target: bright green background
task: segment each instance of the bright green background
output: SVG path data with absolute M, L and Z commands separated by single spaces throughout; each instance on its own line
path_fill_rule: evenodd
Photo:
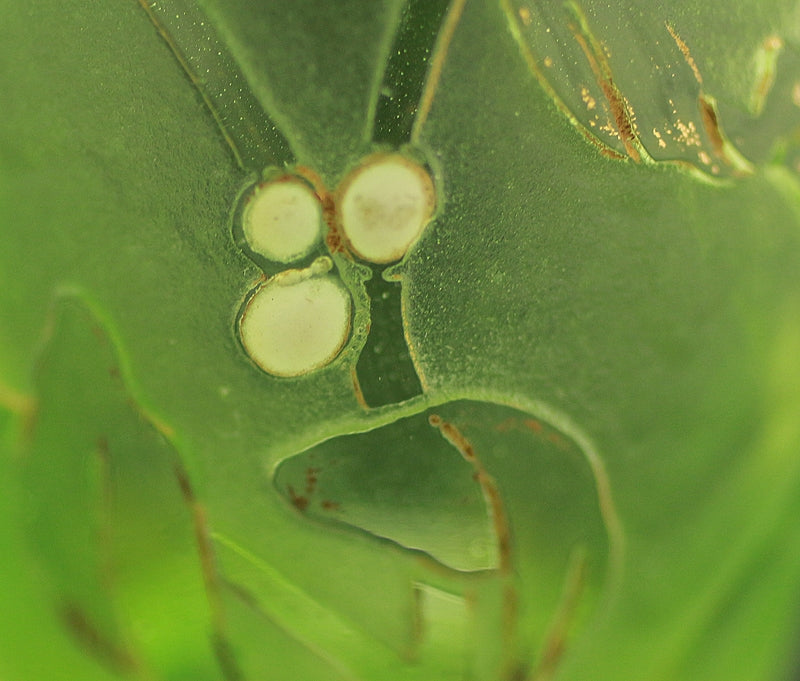
M 196 90 L 137 2 L 42 2 L 0 4 L 0 376 L 4 451 L 0 483 L 0 678 L 10 681 L 116 678 L 116 671 L 141 679 L 221 679 L 212 641 L 246 679 L 485 679 L 503 644 L 498 630 L 470 621 L 490 610 L 500 583 L 442 574 L 431 561 L 370 534 L 308 520 L 288 505 L 270 481 L 273 466 L 321 439 L 388 423 L 424 404 L 365 416 L 351 389 L 352 346 L 329 368 L 294 381 L 269 378 L 249 364 L 233 335 L 235 312 L 260 271 L 235 247 L 229 213 L 247 180 Z M 592 448 L 605 463 L 626 540 L 622 572 L 601 591 L 559 664 L 558 679 L 756 680 L 785 676 L 800 620 L 800 218 L 800 184 L 795 163 L 800 114 L 790 95 L 797 80 L 800 7 L 794 2 L 629 4 L 584 6 L 594 34 L 609 47 L 617 85 L 639 111 L 643 142 L 672 91 L 685 95 L 681 116 L 690 119 L 698 86 L 663 25 L 668 21 L 690 46 L 730 137 L 759 164 L 753 175 L 711 183 L 667 164 L 637 164 L 605 158 L 564 118 L 527 69 L 500 2 L 467 0 L 421 140 L 443 199 L 437 216 L 407 259 L 404 274 L 408 329 L 433 405 L 462 397 L 514 403 Z M 318 170 L 331 186 L 370 149 L 371 115 L 402 3 L 357 0 L 273 2 L 207 0 L 205 9 L 263 107 L 287 137 L 299 162 Z M 558 9 L 523 37 L 539 57 L 556 57 L 553 86 L 586 125 L 574 87 L 594 80 Z M 226 606 L 224 622 L 206 596 L 188 507 L 175 481 L 174 467 L 185 467 L 207 518 L 221 580 L 212 590 Z M 772 33 L 784 39 L 775 84 L 760 119 L 747 113 L 759 45 Z M 413 632 L 412 583 L 435 585 L 428 638 L 409 662 Z M 103 637 L 76 646 L 58 618 L 76 601 Z M 534 525 L 538 476 L 531 474 L 512 495 L 516 528 Z M 413 466 L 413 452 L 403 440 L 371 452 L 376 472 Z M 677 74 L 667 85 L 650 71 L 650 56 Z M 479 611 L 443 594 L 476 592 Z M 536 574 L 545 556 L 528 556 L 520 574 Z M 563 574 L 534 588 L 559 593 Z M 13 394 L 36 400 L 32 417 Z M 574 502 L 592 508 L 576 481 Z M 523 644 L 534 660 L 540 639 Z M 467 532 L 456 521 L 441 533 Z M 693 149 L 675 157 L 696 162 Z

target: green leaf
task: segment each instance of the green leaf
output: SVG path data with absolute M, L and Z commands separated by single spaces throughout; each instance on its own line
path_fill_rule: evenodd
M 51 610 L 79 646 L 116 674 L 137 678 L 220 679 L 210 646 L 212 624 L 201 572 L 202 562 L 196 550 L 194 525 L 200 522 L 177 457 L 167 441 L 124 390 L 119 362 L 99 321 L 79 301 L 67 298 L 58 302 L 47 347 L 37 367 L 37 399 L 35 425 L 24 450 L 24 484 L 29 497 L 22 503 L 32 551 L 38 556 L 41 585 Z
M 0 425 L 4 430 L 0 508 L 0 674 L 12 681 L 34 678 L 261 679 L 688 680 L 782 679 L 797 643 L 800 583 L 800 158 L 798 102 L 800 6 L 793 0 L 718 5 L 685 0 L 667 4 L 478 2 L 169 0 L 108 4 L 2 3 L 0 165 Z M 346 286 L 354 307 L 348 340 L 330 364 L 287 379 L 259 370 L 239 338 L 239 319 L 265 278 L 281 275 L 285 284 L 325 274 Z M 368 263 L 351 252 L 340 210 L 351 174 L 397 154 L 434 181 L 436 210 L 416 243 L 397 264 Z M 239 223 L 257 187 L 289 177 L 309 187 L 319 201 L 325 233 L 302 260 L 276 264 L 252 253 Z

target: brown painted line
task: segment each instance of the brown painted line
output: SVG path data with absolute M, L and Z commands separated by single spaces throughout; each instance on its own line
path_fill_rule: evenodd
M 191 517 L 203 580 L 211 611 L 212 621 L 214 628 L 220 635 L 224 628 L 225 617 L 220 590 L 220 579 L 216 565 L 205 508 L 197 499 L 187 474 L 181 463 L 176 461 L 173 468 L 180 490 Z
M 724 143 L 719 124 L 719 120 L 715 108 L 702 92 L 698 97 L 698 103 L 704 128 L 712 146 L 713 153 L 720 158 L 724 158 Z
M 432 59 L 411 131 L 411 144 L 417 144 L 423 128 L 430 112 L 439 83 L 450 45 L 466 4 L 466 0 L 452 0 L 444 20 L 442 28 L 436 42 Z
M 714 155 L 740 175 L 748 175 L 753 173 L 752 164 L 741 154 L 727 138 L 724 133 L 721 125 L 715 99 L 703 90 L 703 80 L 701 72 L 687 45 L 670 24 L 666 23 L 665 26 L 681 52 L 687 64 L 690 68 L 700 88 L 698 96 L 698 107 L 705 132 L 710 142 Z
M 521 672 L 520 662 L 515 658 L 514 651 L 517 644 L 517 625 L 519 621 L 519 596 L 517 588 L 510 574 L 505 576 L 505 583 L 503 587 L 503 635 L 502 639 L 505 661 L 503 665 L 503 676 L 512 680 L 519 677 Z
M 501 641 L 503 648 L 503 657 L 495 676 L 500 681 L 526 681 L 527 673 L 527 664 L 517 658 L 514 654 L 514 646 L 516 642 L 516 622 L 518 601 L 516 591 L 509 579 L 504 586 L 504 620 L 502 624 L 504 628 L 501 634 Z M 475 588 L 466 588 L 463 594 L 464 603 L 471 616 L 475 617 L 478 608 L 479 596 Z M 507 630 L 508 622 L 513 619 L 513 630 Z
M 97 537 L 98 557 L 97 575 L 103 594 L 112 604 L 116 620 L 122 632 L 123 641 L 116 642 L 102 634 L 77 603 L 69 603 L 61 609 L 62 620 L 68 628 L 84 647 L 119 673 L 132 674 L 147 680 L 152 676 L 146 672 L 143 660 L 130 638 L 130 630 L 117 614 L 115 592 L 118 580 L 118 567 L 113 550 L 114 542 L 113 508 L 114 502 L 114 489 L 111 470 L 112 456 L 108 439 L 105 435 L 100 435 L 96 441 L 94 451 L 99 470 L 99 504 Z
M 351 260 L 353 259 L 347 238 L 342 228 L 338 213 L 337 202 L 340 193 L 338 189 L 334 192 L 328 189 L 320 175 L 314 170 L 307 166 L 300 165 L 294 168 L 294 173 L 308 182 L 311 186 L 321 206 L 323 220 L 327 228 L 327 233 L 325 237 L 325 242 L 331 255 L 341 254 Z
M 237 165 L 243 168 L 245 167 L 242 155 L 233 139 L 229 134 L 219 111 L 205 91 L 203 84 L 195 75 L 187 59 L 167 30 L 160 21 L 157 15 L 152 9 L 155 3 L 152 3 L 148 0 L 138 0 L 159 34 L 168 46 L 184 71 L 200 95 L 215 121 L 224 139 L 234 155 Z
M 352 260 L 352 255 L 347 237 L 342 227 L 337 208 L 336 202 L 334 196 L 326 192 L 321 195 L 322 215 L 328 229 L 325 239 L 325 242 L 331 255 L 340 254 L 345 255 L 348 259 Z
M 115 619 L 122 630 L 123 641 L 117 641 L 103 633 L 91 619 L 82 606 L 76 602 L 66 601 L 58 607 L 59 616 L 67 630 L 81 647 L 117 674 L 142 678 L 150 678 L 140 655 L 129 639 L 129 632 L 118 619 L 115 607 Z M 100 435 L 95 443 L 94 452 L 98 465 L 100 493 L 97 531 L 98 563 L 95 574 L 99 582 L 102 595 L 115 606 L 115 587 L 117 581 L 116 566 L 112 549 L 114 528 L 112 523 L 113 487 L 111 480 L 111 455 L 107 437 Z
M 370 408 L 363 394 L 359 379 L 357 374 L 355 364 L 350 368 L 350 373 L 353 390 L 356 400 L 359 406 L 367 412 Z
M 90 619 L 84 610 L 76 604 L 71 602 L 67 602 L 57 607 L 58 615 L 67 631 L 81 647 L 117 674 L 127 676 L 135 675 L 142 679 L 143 670 L 140 663 L 136 657 L 128 648 L 119 645 L 104 635 Z
M 576 437 L 575 428 L 561 426 L 552 430 L 548 424 L 559 421 L 545 415 L 541 421 L 538 417 L 520 420 L 510 417 L 495 427 L 501 432 L 524 427 L 536 436 L 556 446 L 567 445 L 562 438 L 554 439 L 551 435 L 558 432 L 565 433 L 586 461 L 592 473 L 600 513 L 609 542 L 609 573 L 611 577 L 608 583 L 617 584 L 623 566 L 626 542 L 624 529 L 613 498 L 611 483 L 603 460 L 592 443 L 582 437 Z M 526 407 L 516 404 L 509 404 L 517 409 L 525 411 Z M 697 170 L 698 175 L 703 179 L 709 177 Z M 692 169 L 695 167 L 687 164 L 686 169 Z
M 472 445 L 454 424 L 444 421 L 438 414 L 429 414 L 429 424 L 438 429 L 444 438 L 453 445 L 473 468 L 474 472 L 473 476 L 481 488 L 487 505 L 491 510 L 491 515 L 497 539 L 499 559 L 498 571 L 503 581 L 502 610 L 502 639 L 504 650 L 504 660 L 502 674 L 503 678 L 513 678 L 520 675 L 512 654 L 516 644 L 519 614 L 519 598 L 514 580 L 512 534 L 500 491 L 495 481 L 486 470 Z
M 688 46 L 670 24 L 665 22 L 666 29 L 683 55 L 685 61 L 692 71 L 696 81 L 700 87 L 700 91 L 698 95 L 698 105 L 704 130 L 711 144 L 713 154 L 730 165 L 725 158 L 724 141 L 719 124 L 718 115 L 712 103 L 706 96 L 703 90 L 703 78 L 698 66 Z
M 239 668 L 226 633 L 226 615 L 222 597 L 223 579 L 217 570 L 210 529 L 208 525 L 205 508 L 197 499 L 187 474 L 180 462 L 176 462 L 173 467 L 181 493 L 188 508 L 192 521 L 203 581 L 211 613 L 211 622 L 213 647 L 224 676 L 229 681 L 245 681 Z
M 228 640 L 219 631 L 213 631 L 210 636 L 213 653 L 216 656 L 216 660 L 225 681 L 247 681 L 239 666 L 234 649 Z
M 205 510 L 197 500 L 187 474 L 179 456 L 180 449 L 176 444 L 176 432 L 172 427 L 141 404 L 130 389 L 130 373 L 126 364 L 123 360 L 119 376 L 127 404 L 150 426 L 163 437 L 174 453 L 173 469 L 181 493 L 190 513 L 201 563 L 201 569 L 213 617 L 218 625 L 222 623 L 222 611 L 219 599 L 214 597 L 218 592 L 216 570 L 205 515 Z M 93 304 L 83 296 L 81 291 L 68 288 L 57 291 L 56 301 L 73 299 L 78 301 L 94 319 L 100 322 L 112 346 L 114 355 L 119 359 L 124 357 L 120 350 L 121 344 L 111 331 L 104 318 Z M 110 461 L 107 441 L 102 438 L 96 443 L 96 453 L 100 460 L 102 470 L 108 475 L 108 466 Z M 44 343 L 51 337 L 55 323 L 55 316 L 52 312 L 45 328 Z
M 728 166 L 734 169 L 735 173 L 739 175 L 749 175 L 753 173 L 753 166 L 726 137 L 721 125 L 715 99 L 701 90 L 697 100 L 704 128 L 712 146 L 713 153 Z
M 461 454 L 464 459 L 473 467 L 475 480 L 481 488 L 492 515 L 493 523 L 498 542 L 499 562 L 498 568 L 501 573 L 510 574 L 513 570 L 512 547 L 511 531 L 501 494 L 494 479 L 489 475 L 471 444 L 456 426 L 444 420 L 437 414 L 430 414 L 429 419 L 430 425 L 438 429 L 444 438 L 454 446 Z
M 597 82 L 610 108 L 619 136 L 628 155 L 634 162 L 638 163 L 642 161 L 641 145 L 636 132 L 632 115 L 624 98 L 614 83 L 611 69 L 601 47 L 589 32 L 588 25 L 583 14 L 576 4 L 570 2 L 570 6 L 581 26 L 569 22 L 568 27 L 584 53 Z
M 501 7 L 506 15 L 510 31 L 518 45 L 524 61 L 532 75 L 536 78 L 539 85 L 561 113 L 566 117 L 570 124 L 580 132 L 586 140 L 596 147 L 602 155 L 613 160 L 625 160 L 626 156 L 609 146 L 584 126 L 554 89 L 542 71 L 535 56 L 523 37 L 519 21 L 509 0 L 500 0 Z
M 340 255 L 353 262 L 353 256 L 346 236 L 342 227 L 337 206 L 337 200 L 340 195 L 340 189 L 330 191 L 320 175 L 313 169 L 307 166 L 299 165 L 294 170 L 295 174 L 309 182 L 322 208 L 322 216 L 327 229 L 325 243 L 331 255 Z M 350 367 L 351 384 L 356 401 L 363 410 L 368 411 L 370 408 L 364 396 L 357 373 L 355 362 Z M 355 322 L 355 309 L 351 321 L 351 329 L 350 338 L 345 345 L 349 344 L 354 333 L 352 329 Z M 355 305 L 355 298 L 350 290 L 351 296 Z
M 542 651 L 540 660 L 530 677 L 530 681 L 551 681 L 554 677 L 565 652 L 570 627 L 574 619 L 580 599 L 586 585 L 587 561 L 585 553 L 579 549 L 573 552 L 565 579 L 560 602 L 551 622 Z
M 694 59 L 688 46 L 670 24 L 665 22 L 665 26 L 681 52 L 687 64 L 691 69 L 698 84 L 702 87 L 703 83 L 702 75 Z

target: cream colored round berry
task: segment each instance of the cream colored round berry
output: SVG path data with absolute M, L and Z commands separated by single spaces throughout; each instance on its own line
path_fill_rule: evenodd
M 433 212 L 435 201 L 433 184 L 429 174 L 419 165 L 398 154 L 377 156 L 351 173 L 341 186 L 339 202 L 341 226 L 352 251 L 363 260 L 380 264 L 390 263 L 401 259 L 429 221 Z
M 239 324 L 240 335 L 243 347 L 256 364 L 271 375 L 287 377 L 301 375 L 325 366 L 337 356 L 349 336 L 352 305 L 350 295 L 337 278 L 329 274 L 320 274 L 311 267 L 305 270 L 290 270 L 274 277 L 261 286 L 247 303 Z
M 307 255 L 320 238 L 321 230 L 321 206 L 313 191 L 299 179 L 284 178 L 257 187 L 245 208 L 243 214 L 243 231 L 248 244 L 253 251 L 273 261 L 287 263 Z

